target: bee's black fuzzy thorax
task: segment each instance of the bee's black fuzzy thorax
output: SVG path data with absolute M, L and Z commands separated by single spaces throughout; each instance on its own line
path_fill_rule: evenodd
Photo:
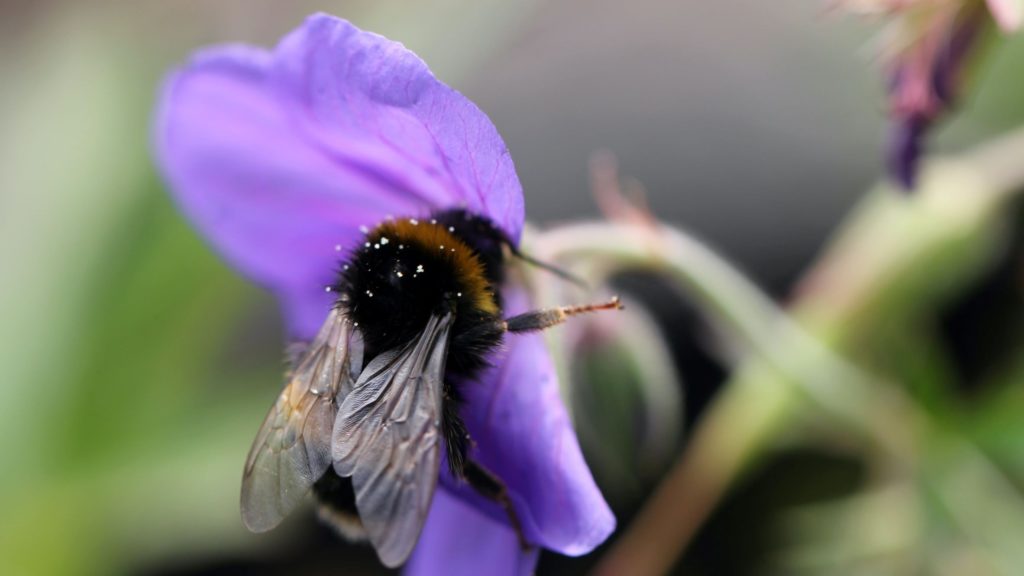
M 390 220 L 370 231 L 342 269 L 336 290 L 340 292 L 339 298 L 362 334 L 368 359 L 409 342 L 421 334 L 431 315 L 452 311 L 455 315 L 448 355 L 448 374 L 471 377 L 486 364 L 486 357 L 499 343 L 502 335 L 500 302 L 497 289 L 501 279 L 502 253 L 505 236 L 486 219 L 457 210 L 439 213 L 430 218 Z

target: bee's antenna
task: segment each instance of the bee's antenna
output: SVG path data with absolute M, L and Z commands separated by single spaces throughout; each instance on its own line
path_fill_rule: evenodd
M 571 273 L 556 266 L 536 259 L 519 251 L 515 246 L 510 243 L 508 245 L 512 254 L 523 261 L 549 272 L 581 288 L 587 288 L 586 282 Z
M 560 307 L 529 312 L 508 318 L 504 322 L 505 331 L 512 333 L 536 331 L 541 330 L 560 324 L 570 317 L 580 314 L 605 310 L 616 310 L 624 308 L 621 301 L 616 295 L 607 302 L 592 304 Z

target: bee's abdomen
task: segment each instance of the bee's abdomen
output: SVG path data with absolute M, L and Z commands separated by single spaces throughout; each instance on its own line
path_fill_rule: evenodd
M 329 468 L 320 479 L 313 485 L 313 491 L 318 503 L 317 510 L 319 518 L 334 529 L 338 534 L 351 541 L 362 541 L 366 539 L 367 535 L 357 511 L 354 491 L 351 478 L 342 478 Z

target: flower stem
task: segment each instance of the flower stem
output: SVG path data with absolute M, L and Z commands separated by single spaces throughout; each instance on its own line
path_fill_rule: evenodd
M 955 446 L 945 463 L 959 474 L 922 478 L 971 541 L 990 557 L 993 565 L 1008 569 L 1021 560 L 1015 546 L 987 528 L 957 486 L 968 479 L 973 489 L 1001 495 L 1000 524 L 1024 529 L 1024 501 L 997 468 L 973 445 L 935 423 L 899 386 L 849 363 L 836 353 L 850 354 L 858 341 L 849 334 L 870 325 L 861 316 L 883 319 L 886 310 L 921 299 L 941 299 L 942 292 L 976 274 L 1001 239 L 1002 207 L 1024 178 L 1024 131 L 1018 131 L 956 161 L 933 162 L 924 172 L 919 194 L 908 200 L 883 187 L 869 196 L 804 282 L 792 309 L 803 325 L 799 325 L 734 268 L 700 242 L 674 229 L 607 223 L 586 223 L 554 229 L 535 241 L 547 261 L 604 262 L 607 274 L 615 268 L 648 268 L 665 274 L 683 288 L 717 326 L 745 344 L 753 354 L 741 364 L 698 426 L 687 448 L 626 532 L 599 565 L 596 574 L 660 574 L 671 568 L 701 525 L 733 483 L 785 432 L 794 410 L 816 406 L 859 434 L 891 467 L 909 473 L 934 443 Z
M 625 534 L 603 560 L 596 573 L 601 575 L 628 574 L 660 574 L 668 570 L 731 485 L 779 434 L 802 390 L 888 451 L 908 455 L 909 428 L 915 423 L 914 408 L 895 388 L 872 385 L 869 377 L 839 358 L 806 333 L 740 273 L 698 241 L 674 229 L 658 229 L 656 237 L 634 226 L 589 222 L 549 231 L 535 243 L 550 261 L 589 259 L 611 260 L 621 267 L 643 267 L 669 275 L 695 299 L 713 321 L 753 350 L 755 358 L 736 373 L 704 417 L 689 444 L 690 448 L 681 456 Z M 872 425 L 884 419 L 890 426 Z
M 886 449 L 905 454 L 909 447 L 901 444 L 905 437 L 881 432 L 871 423 L 877 420 L 879 399 L 887 406 L 895 406 L 902 417 L 913 410 L 912 404 L 894 388 L 877 386 L 881 382 L 840 358 L 805 331 L 739 272 L 699 241 L 677 230 L 666 228 L 657 229 L 655 236 L 633 226 L 605 223 L 587 223 L 561 227 L 546 233 L 535 245 L 544 247 L 544 256 L 554 260 L 588 258 L 613 261 L 620 267 L 645 268 L 666 274 L 688 292 L 715 323 L 747 345 L 757 358 L 767 363 L 764 368 L 783 380 L 792 382 L 835 414 L 856 425 Z

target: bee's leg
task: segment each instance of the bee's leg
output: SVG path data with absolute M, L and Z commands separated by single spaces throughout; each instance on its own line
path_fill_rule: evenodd
M 461 402 L 457 388 L 445 381 L 443 388 L 442 415 L 442 431 L 445 442 L 446 453 L 449 469 L 455 478 L 464 479 L 466 475 L 465 469 L 468 452 L 471 440 L 466 427 L 459 413 Z
M 478 493 L 500 505 L 504 509 L 517 536 L 521 547 L 524 551 L 531 548 L 523 532 L 521 523 L 509 497 L 507 487 L 496 475 L 471 458 L 465 461 L 465 479 Z
M 529 312 L 508 318 L 504 322 L 505 331 L 513 333 L 539 331 L 560 324 L 570 317 L 575 315 L 603 310 L 622 309 L 622 304 L 618 297 L 614 297 L 608 301 L 603 303 L 575 306 L 567 306 Z

